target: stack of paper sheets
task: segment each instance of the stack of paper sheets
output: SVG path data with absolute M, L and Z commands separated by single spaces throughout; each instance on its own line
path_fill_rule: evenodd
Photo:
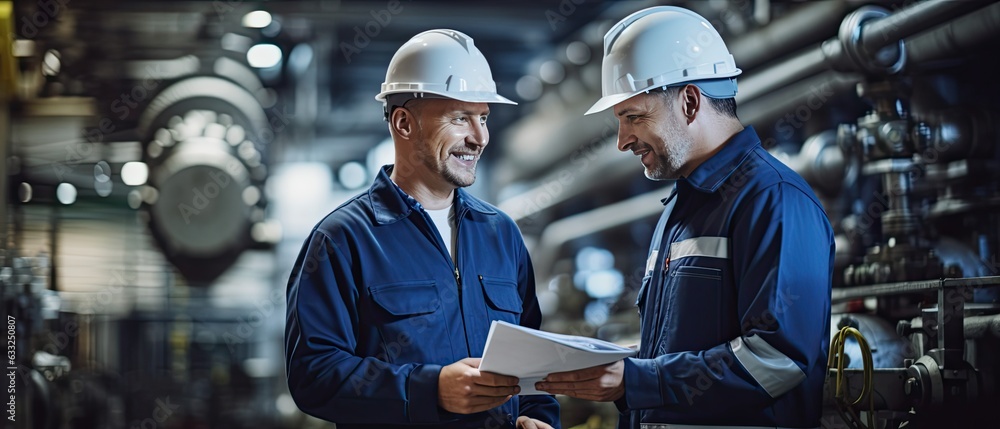
M 586 337 L 557 334 L 532 329 L 500 321 L 493 321 L 482 357 L 479 370 L 519 377 L 520 395 L 548 394 L 536 390 L 533 385 L 550 373 L 569 371 L 607 364 L 636 354 L 635 350 L 604 341 Z

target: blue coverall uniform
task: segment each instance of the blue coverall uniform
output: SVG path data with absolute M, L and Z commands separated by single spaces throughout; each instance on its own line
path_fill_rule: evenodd
M 641 342 L 638 356 L 624 361 L 625 396 L 615 403 L 623 413 L 619 428 L 683 427 L 698 425 L 733 427 L 819 427 L 829 334 L 831 280 L 834 249 L 832 230 L 823 208 L 802 178 L 763 149 L 753 128 L 749 126 L 729 140 L 722 149 L 675 184 L 655 233 L 637 303 L 641 316 Z
M 392 165 L 382 168 L 370 189 L 336 208 L 311 231 L 292 270 L 287 291 L 287 320 L 285 338 L 288 385 L 295 402 L 305 413 L 337 423 L 340 429 L 371 427 L 392 428 L 424 424 L 442 428 L 513 428 L 517 416 L 529 416 L 559 427 L 559 406 L 552 395 L 516 397 L 492 410 L 470 415 L 453 414 L 438 407 L 438 378 L 442 367 L 467 357 L 480 357 L 493 319 L 538 329 L 541 320 L 530 259 L 517 226 L 507 215 L 458 188 L 455 193 L 457 241 L 455 263 L 427 213 L 389 179 Z

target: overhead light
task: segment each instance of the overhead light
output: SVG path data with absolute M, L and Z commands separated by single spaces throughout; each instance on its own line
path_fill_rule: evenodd
M 281 50 L 278 46 L 271 44 L 258 44 L 250 48 L 247 53 L 247 60 L 250 66 L 257 68 L 270 68 L 279 64 L 282 59 L 282 54 Z
M 368 178 L 368 173 L 366 169 L 361 163 L 352 161 L 342 165 L 338 171 L 338 179 L 345 188 L 351 190 L 359 188 L 367 184 Z
M 515 87 L 516 93 L 523 99 L 529 101 L 537 99 L 541 96 L 543 88 L 542 83 L 537 77 L 530 75 L 525 75 L 518 80 Z
M 139 186 L 145 184 L 148 178 L 148 166 L 142 162 L 127 162 L 122 167 L 120 175 L 124 183 L 129 186 Z
M 271 14 L 265 11 L 259 10 L 250 12 L 243 16 L 242 21 L 242 26 L 250 28 L 263 28 L 268 26 L 272 21 Z
M 587 63 L 591 57 L 591 52 L 590 48 L 587 44 L 580 41 L 574 41 L 567 46 L 566 51 L 567 60 L 576 65 L 582 65 Z
M 565 77 L 565 70 L 562 64 L 555 60 L 549 60 L 542 64 L 539 73 L 542 80 L 547 83 L 552 84 L 559 84 Z
M 50 49 L 44 55 L 42 65 L 42 74 L 46 76 L 54 76 L 59 74 L 61 66 L 61 56 L 58 51 Z
M 77 189 L 72 184 L 63 182 L 58 185 L 56 191 L 56 195 L 59 202 L 65 205 L 69 205 L 75 203 L 77 196 Z

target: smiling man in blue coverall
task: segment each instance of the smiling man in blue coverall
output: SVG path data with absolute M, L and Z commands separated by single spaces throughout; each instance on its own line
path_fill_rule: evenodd
M 825 212 L 804 180 L 763 150 L 753 128 L 744 128 L 735 115 L 736 76 L 740 73 L 718 32 L 702 17 L 688 10 L 670 6 L 645 9 L 622 20 L 606 34 L 602 76 L 603 96 L 587 113 L 611 109 L 619 121 L 618 148 L 638 155 L 650 180 L 677 179 L 653 238 L 637 303 L 642 320 L 639 356 L 605 366 L 549 375 L 536 388 L 585 399 L 614 402 L 622 413 L 619 427 L 636 429 L 695 428 L 806 428 L 819 426 L 829 333 L 830 294 L 834 248 L 831 228 Z
M 492 320 L 501 320 L 537 329 L 542 319 L 535 295 L 533 268 L 518 228 L 507 215 L 460 189 L 474 183 L 477 163 L 490 138 L 486 123 L 490 103 L 516 104 L 497 94 L 488 63 L 469 37 L 454 30 L 431 30 L 416 35 L 395 53 L 377 99 L 383 102 L 395 148 L 395 164 L 381 168 L 370 189 L 336 208 L 311 231 L 291 274 L 287 294 L 286 355 L 288 385 L 295 403 L 306 413 L 337 423 L 337 428 L 392 428 L 412 426 L 464 429 L 516 428 L 523 429 L 559 429 L 559 405 L 551 395 L 518 397 L 518 379 L 477 370 Z

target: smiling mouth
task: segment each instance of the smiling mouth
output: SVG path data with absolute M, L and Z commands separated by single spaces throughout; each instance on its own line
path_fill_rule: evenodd
M 634 155 L 639 157 L 641 163 L 646 164 L 645 159 L 648 154 L 652 153 L 652 150 L 649 148 L 645 148 L 634 151 L 633 152 Z
M 450 155 L 455 159 L 461 164 L 468 167 L 471 167 L 475 165 L 478 158 L 477 156 L 473 154 L 451 153 Z

